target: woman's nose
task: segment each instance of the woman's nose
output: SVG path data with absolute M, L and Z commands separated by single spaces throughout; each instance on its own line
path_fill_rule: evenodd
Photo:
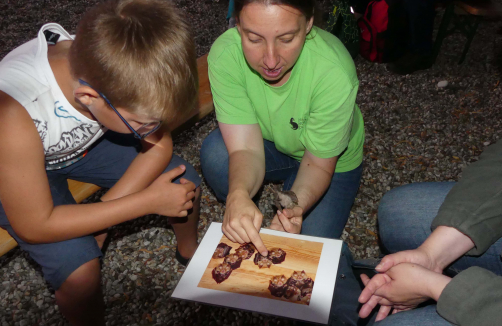
M 277 66 L 280 62 L 280 58 L 276 49 L 275 46 L 271 45 L 273 46 L 268 46 L 263 60 L 268 69 L 272 70 L 277 68 Z

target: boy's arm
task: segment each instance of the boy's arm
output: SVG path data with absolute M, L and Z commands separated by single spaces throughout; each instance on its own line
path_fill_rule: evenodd
M 16 100 L 0 91 L 0 162 L 0 201 L 14 230 L 19 237 L 30 243 L 44 243 L 61 241 L 90 234 L 143 215 L 154 213 L 172 216 L 186 216 L 186 210 L 190 208 L 194 185 L 179 185 L 171 184 L 169 178 L 173 178 L 184 170 L 180 169 L 170 174 L 166 173 L 146 190 L 110 202 L 84 205 L 65 205 L 54 207 L 46 172 L 44 152 L 36 127 L 26 110 Z M 175 203 L 171 208 L 167 209 L 167 201 Z
M 172 157 L 173 147 L 172 138 L 169 131 L 159 130 L 142 141 L 142 150 L 132 162 L 124 174 L 119 180 L 102 198 L 103 202 L 123 197 L 127 195 L 135 193 L 144 189 L 150 185 L 165 169 L 168 165 Z

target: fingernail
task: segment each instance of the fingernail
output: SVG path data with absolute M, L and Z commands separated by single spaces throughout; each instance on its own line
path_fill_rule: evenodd
M 375 270 L 379 270 L 383 268 L 383 264 L 382 263 L 378 264 L 375 268 Z

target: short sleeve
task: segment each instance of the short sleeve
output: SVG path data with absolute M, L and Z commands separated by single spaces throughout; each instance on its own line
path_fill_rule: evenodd
M 228 124 L 253 124 L 258 123 L 253 106 L 246 91 L 245 84 L 246 83 L 243 69 L 248 67 L 242 67 L 242 59 L 238 58 L 238 53 L 232 53 L 229 51 L 225 50 L 217 57 L 209 55 L 208 64 L 208 71 L 217 119 L 220 122 Z
M 357 80 L 353 83 L 348 77 L 341 75 L 339 70 L 327 74 L 320 81 L 314 91 L 308 120 L 306 128 L 300 139 L 307 150 L 317 157 L 322 158 L 327 158 L 339 156 L 347 147 L 351 138 L 351 134 L 355 111 L 355 103 L 359 84 Z

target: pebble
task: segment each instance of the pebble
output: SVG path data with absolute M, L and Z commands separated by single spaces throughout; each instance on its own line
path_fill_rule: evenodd
M 448 84 L 448 81 L 444 80 L 443 81 L 439 81 L 437 85 L 439 88 L 443 88 L 448 86 L 449 82 Z

